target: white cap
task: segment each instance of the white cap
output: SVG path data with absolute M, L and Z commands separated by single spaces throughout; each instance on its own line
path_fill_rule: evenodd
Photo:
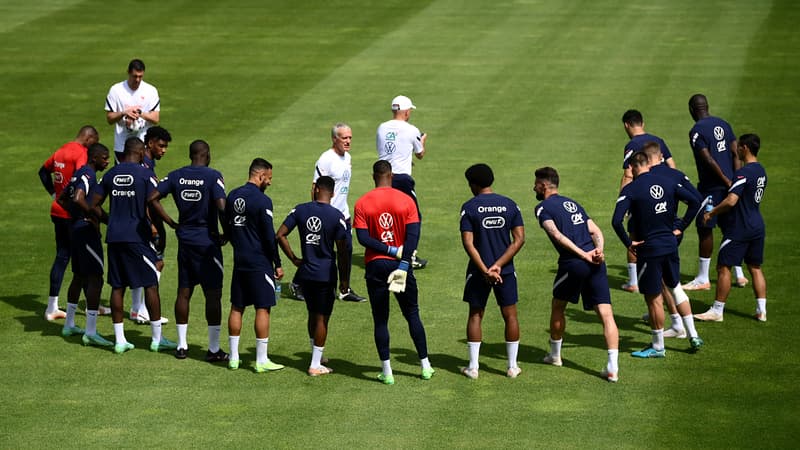
M 399 111 L 403 110 L 416 109 L 412 102 L 410 98 L 401 95 L 395 97 L 392 101 L 391 107 L 392 111 Z

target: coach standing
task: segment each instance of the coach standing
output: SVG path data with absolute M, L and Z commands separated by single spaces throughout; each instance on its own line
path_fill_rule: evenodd
M 114 125 L 115 135 L 114 145 L 115 157 L 119 162 L 127 137 L 137 137 L 144 142 L 146 130 L 151 126 L 157 125 L 160 121 L 160 99 L 156 87 L 144 81 L 145 63 L 139 59 L 132 59 L 128 67 L 128 78 L 111 86 L 105 102 L 106 120 L 110 125 Z
M 386 160 L 391 164 L 393 176 L 391 186 L 405 193 L 413 199 L 421 225 L 421 214 L 415 188 L 415 182 L 411 175 L 413 163 L 412 155 L 419 159 L 424 158 L 427 134 L 423 133 L 415 126 L 409 123 L 411 110 L 416 108 L 408 97 L 400 95 L 394 98 L 391 105 L 393 119 L 379 125 L 376 135 L 376 148 L 379 160 Z M 419 269 L 426 267 L 427 260 L 412 255 L 412 268 Z

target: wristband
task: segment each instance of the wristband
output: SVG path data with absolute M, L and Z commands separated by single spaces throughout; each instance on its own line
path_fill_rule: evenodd
M 409 263 L 406 261 L 401 261 L 398 266 L 398 270 L 407 271 L 408 271 L 409 267 Z

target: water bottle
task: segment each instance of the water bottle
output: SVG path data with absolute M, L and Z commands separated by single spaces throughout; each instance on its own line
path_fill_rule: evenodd
M 711 212 L 714 206 L 713 203 L 713 197 L 709 195 L 706 199 L 705 212 L 709 213 L 710 212 Z
M 275 289 L 275 298 L 276 300 L 280 299 L 282 290 L 282 284 L 276 280 Z

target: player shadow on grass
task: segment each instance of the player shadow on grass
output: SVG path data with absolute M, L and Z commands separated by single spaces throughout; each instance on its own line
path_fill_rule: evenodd
M 333 357 L 325 356 L 330 358 L 326 366 L 333 370 L 332 374 L 327 376 L 343 375 L 358 379 L 373 381 L 380 370 L 380 367 L 372 366 L 358 365 L 346 360 Z M 307 373 L 311 357 L 311 353 L 307 351 L 300 351 L 293 354 L 294 357 L 290 357 L 281 355 L 271 355 L 270 359 L 277 363 L 282 364 L 289 368 L 295 369 L 302 373 Z M 369 374 L 374 372 L 374 376 Z
M 63 320 L 52 322 L 48 322 L 43 316 L 47 306 L 37 300 L 41 297 L 33 294 L 20 294 L 22 295 L 0 297 L 1 301 L 15 308 L 23 313 L 15 315 L 14 318 L 23 325 L 25 332 L 38 332 L 43 336 L 61 336 L 61 330 L 63 327 Z

